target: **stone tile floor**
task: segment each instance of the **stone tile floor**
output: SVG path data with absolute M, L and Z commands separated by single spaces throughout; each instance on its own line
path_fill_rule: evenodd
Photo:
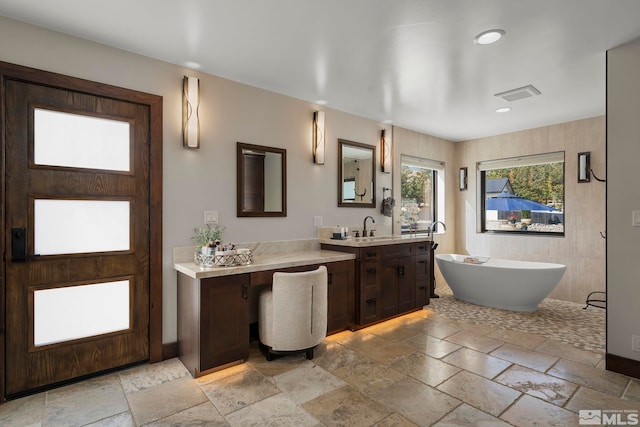
M 545 300 L 537 314 L 515 313 L 473 306 L 454 299 L 445 293 L 428 308 L 355 332 L 347 331 L 328 337 L 316 351 L 316 357 L 310 362 L 302 356 L 290 356 L 268 363 L 253 342 L 249 362 L 194 380 L 178 359 L 136 367 L 5 403 L 0 408 L 0 426 L 251 426 L 334 426 L 577 426 L 579 409 L 640 411 L 640 380 L 604 370 L 604 310 L 592 309 L 584 310 L 577 304 Z

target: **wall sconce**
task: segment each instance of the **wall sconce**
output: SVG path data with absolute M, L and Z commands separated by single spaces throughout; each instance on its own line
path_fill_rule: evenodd
M 313 163 L 323 165 L 325 162 L 325 112 L 321 111 L 315 111 L 313 118 L 313 136 L 312 140 L 313 158 Z
M 183 81 L 183 90 L 182 94 L 183 108 L 182 120 L 183 136 L 183 146 L 189 148 L 200 148 L 200 132 L 199 113 L 200 91 L 199 79 L 195 77 L 190 77 L 184 76 Z
M 582 152 L 578 154 L 578 183 L 590 182 L 590 152 Z
M 380 146 L 381 156 L 381 169 L 383 173 L 391 173 L 391 146 L 390 142 L 386 139 L 386 133 L 385 129 L 382 129 L 381 132 Z
M 463 191 L 467 190 L 467 185 L 468 171 L 467 167 L 461 167 L 459 171 L 459 191 Z

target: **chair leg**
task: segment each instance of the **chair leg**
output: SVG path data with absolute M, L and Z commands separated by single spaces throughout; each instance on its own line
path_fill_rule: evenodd
M 314 355 L 314 348 L 311 348 L 306 350 L 306 359 L 311 360 L 313 359 Z

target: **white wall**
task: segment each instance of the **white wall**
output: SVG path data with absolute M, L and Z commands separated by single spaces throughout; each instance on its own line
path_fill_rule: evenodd
M 461 167 L 468 167 L 468 190 L 457 192 L 457 235 L 456 248 L 463 253 L 510 259 L 561 263 L 567 265 L 567 269 L 560 283 L 550 296 L 558 299 L 583 303 L 590 291 L 604 291 L 605 275 L 605 241 L 599 233 L 605 230 L 605 185 L 592 179 L 590 183 L 577 183 L 577 152 L 591 151 L 591 165 L 596 175 L 606 175 L 605 164 L 605 117 L 603 116 L 464 142 L 456 145 L 457 170 Z M 501 234 L 479 233 L 476 225 L 477 215 L 478 185 L 477 162 L 488 160 L 551 152 L 565 151 L 565 237 L 531 236 L 517 236 Z
M 640 335 L 640 256 L 640 228 L 631 226 L 632 210 L 640 210 L 640 186 L 637 180 L 640 155 L 640 40 L 609 50 L 607 60 L 607 237 L 607 353 L 640 361 L 640 353 L 631 351 L 632 335 Z
M 337 138 L 378 146 L 382 128 L 390 135 L 390 126 L 302 101 L 141 56 L 0 17 L 0 61 L 23 65 L 163 96 L 163 154 L 164 158 L 163 177 L 163 343 L 177 340 L 176 309 L 176 274 L 172 267 L 172 247 L 189 245 L 193 228 L 203 224 L 203 210 L 218 210 L 220 224 L 226 227 L 224 238 L 228 243 L 316 238 L 313 216 L 322 216 L 326 226 L 336 225 L 361 226 L 365 215 L 374 215 L 378 231 L 390 226 L 390 220 L 378 213 L 383 187 L 391 187 L 391 175 L 378 173 L 376 183 L 377 208 L 337 208 Z M 238 141 L 247 143 L 285 148 L 287 152 L 288 217 L 284 218 L 236 218 L 236 145 Z M 201 150 L 183 149 L 181 139 L 181 92 L 183 75 L 195 75 L 201 79 Z M 312 164 L 311 142 L 313 110 L 326 110 L 326 162 L 324 166 Z

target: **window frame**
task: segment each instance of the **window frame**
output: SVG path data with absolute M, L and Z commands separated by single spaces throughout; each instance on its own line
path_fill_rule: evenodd
M 402 165 L 407 164 L 414 163 L 414 166 L 423 168 L 431 171 L 431 180 L 432 202 L 431 210 L 432 224 L 443 219 L 445 214 L 444 209 L 444 199 L 440 201 L 440 196 L 445 194 L 444 181 L 445 175 L 445 163 L 441 161 L 419 157 L 411 155 L 402 154 L 400 161 L 400 169 L 402 172 Z M 402 229 L 402 223 L 400 223 L 400 232 L 402 235 L 413 234 L 428 233 L 428 230 L 416 230 L 414 231 Z M 436 230 L 433 234 L 443 234 L 445 230 L 441 231 Z M 401 187 L 400 200 L 400 204 L 402 207 L 402 189 Z
M 478 203 L 477 204 L 479 215 L 476 216 L 478 222 L 477 227 L 477 232 L 483 234 L 515 235 L 520 236 L 539 236 L 563 238 L 566 234 L 566 151 L 562 151 L 525 155 L 515 157 L 496 159 L 476 162 Z M 552 163 L 562 163 L 563 185 L 562 204 L 563 202 L 563 228 L 562 232 L 543 231 L 529 231 L 523 232 L 504 230 L 486 230 L 486 173 L 491 170 L 504 169 L 511 167 L 521 167 Z M 550 159 L 562 155 L 562 161 L 542 161 L 545 159 Z

